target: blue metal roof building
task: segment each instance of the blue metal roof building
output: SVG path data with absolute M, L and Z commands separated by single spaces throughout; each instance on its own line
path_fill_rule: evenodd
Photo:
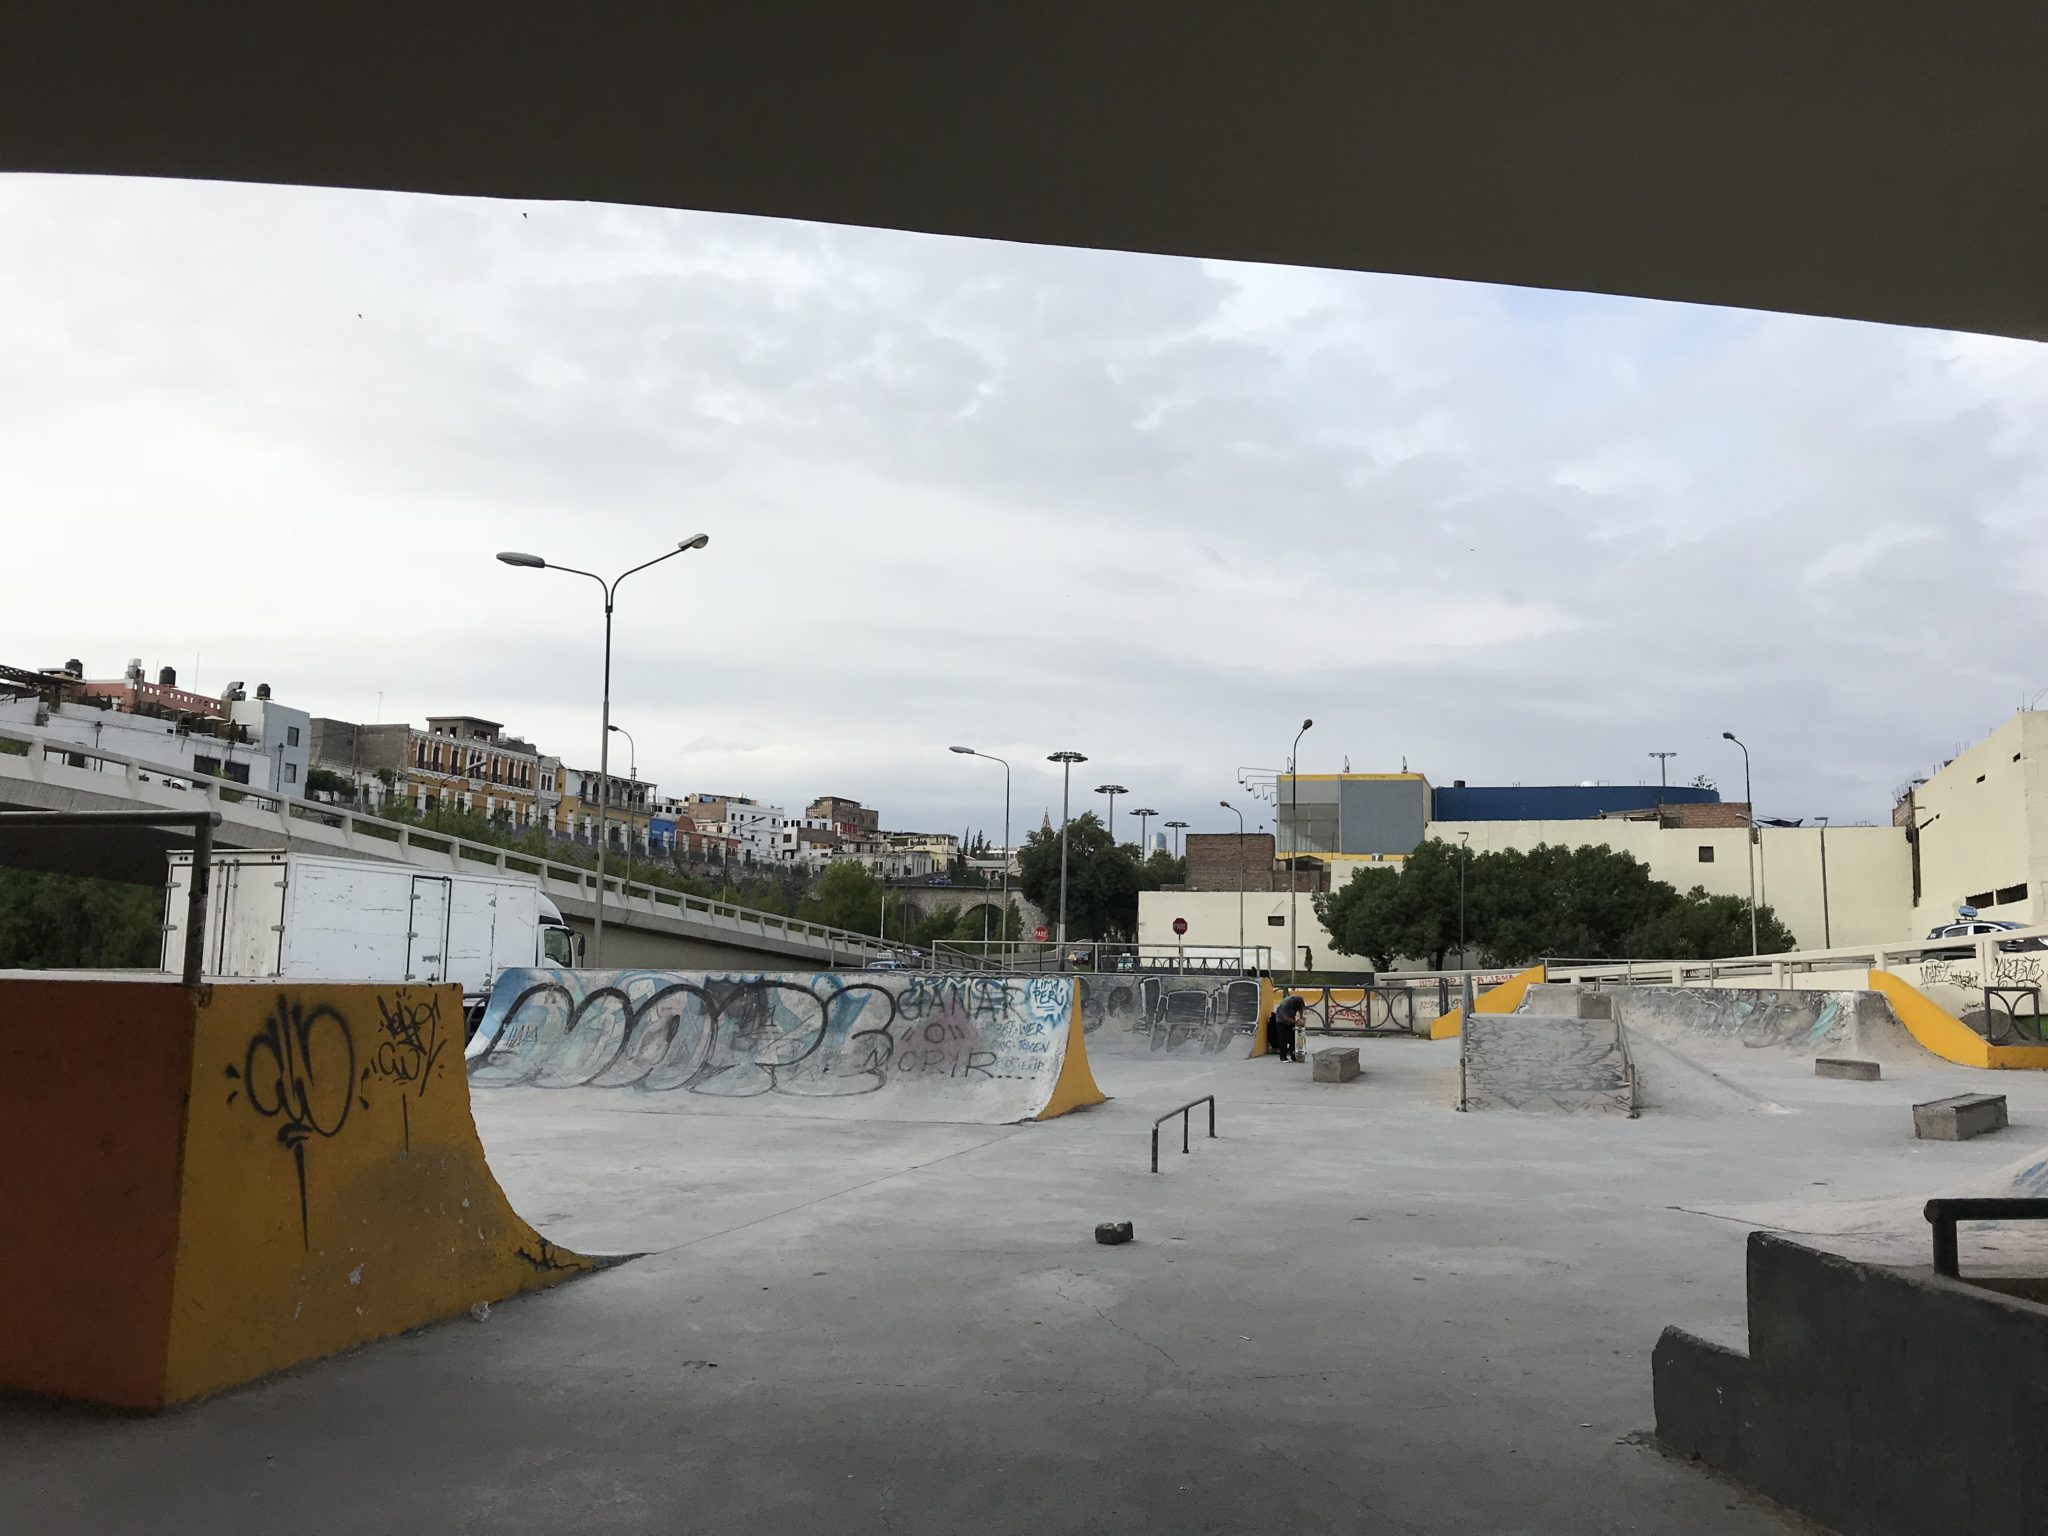
M 1661 788 L 1655 785 L 1564 785 L 1560 786 L 1455 786 L 1433 788 L 1431 821 L 1514 821 L 1594 819 L 1613 812 L 1653 811 L 1658 805 L 1719 803 L 1718 790 L 1690 787 Z

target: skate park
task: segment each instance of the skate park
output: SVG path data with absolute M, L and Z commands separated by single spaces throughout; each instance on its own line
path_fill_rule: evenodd
M 287 1151 L 217 1153 L 196 1133 L 184 1165 L 187 1205 L 266 1206 L 266 1252 L 302 1246 L 317 1262 L 204 1294 L 193 1280 L 241 1239 L 204 1214 L 178 1246 L 170 1390 L 125 1406 L 186 1402 L 157 1417 L 115 1418 L 12 1395 L 2 1405 L 13 1485 L 53 1531 L 149 1528 L 143 1503 L 233 1525 L 252 1485 L 291 1491 L 300 1529 L 697 1525 L 727 1529 L 1030 1527 L 1088 1520 L 1065 1501 L 1223 1530 L 1281 1517 L 1306 1528 L 1789 1531 L 1786 1512 L 1696 1464 L 1687 1375 L 1740 1359 L 1752 1237 L 1928 1285 L 1926 1198 L 2034 1193 L 2048 1155 L 2048 1075 L 1964 1066 L 1927 1049 L 1875 989 L 1682 988 L 1520 977 L 1415 1030 L 1372 1028 L 1404 1007 L 1332 993 L 1303 1051 L 1357 1050 L 1361 1075 L 1335 1084 L 1268 1053 L 1222 978 L 514 973 L 468 1053 L 473 1138 L 445 1125 L 433 1134 L 477 1153 L 413 1172 L 499 1206 L 514 1274 L 468 1268 L 451 1290 L 380 1315 L 379 1267 L 447 1239 L 413 1226 L 386 1232 L 386 1200 L 422 1201 L 357 1174 L 333 1182 L 333 1151 L 368 1125 L 390 1138 L 389 1091 L 417 1081 L 377 1072 L 338 1136 L 332 1103 L 313 1098 L 302 1219 Z M 304 1040 L 263 989 L 223 985 L 190 1053 L 195 1086 Z M 1966 1226 L 1970 1300 L 2033 1307 L 1979 1286 L 2040 1269 L 2042 1228 Z M 1911 1106 L 1986 1085 L 2010 1101 L 2007 1129 L 1962 1143 L 1915 1139 Z M 337 1293 L 372 1316 L 301 1337 L 260 1317 Z M 91 983 L 42 982 L 39 996 L 7 983 L 10 1068 L 25 1060 L 20 1025 Z M 1565 1093 L 1608 1081 L 1585 1039 L 1627 1040 L 1629 1101 Z M 1185 1154 L 1170 1120 L 1155 1175 L 1146 1158 L 1155 1119 L 1214 1095 L 1217 1137 L 1195 1111 Z M 433 1472 L 406 1480 L 403 1510 L 352 1462 L 402 1465 L 429 1443 Z M 335 992 L 297 1007 L 391 1018 L 401 1000 Z M 196 1086 L 188 1114 L 245 1119 L 266 1143 L 270 1122 Z M 575 1472 L 526 1451 L 575 1422 Z M 1817 1076 L 1816 1060 L 1875 1061 L 1877 1081 Z M 238 1344 L 189 1330 L 193 1316 L 239 1314 Z M 105 1402 L 98 1383 L 24 1382 L 13 1358 L 10 1383 Z M 1127 1219 L 1136 1240 L 1103 1247 L 1094 1226 Z M 357 1221 L 321 1252 L 320 1215 Z M 446 1050 L 430 1091 L 451 1115 Z M 267 1171 L 258 1191 L 229 1166 L 246 1159 Z M 355 1155 L 409 1162 L 389 1139 Z
M 857 974 L 842 955 L 689 959 L 695 970 L 549 978 L 465 1060 L 451 999 L 381 980 L 298 990 L 130 977 L 0 976 L 0 1210 L 0 1512 L 32 1531 L 1203 1530 L 1869 1532 L 2048 1528 L 2031 1442 L 2041 1334 L 2036 1223 L 1963 1216 L 1947 1274 L 1926 1202 L 2048 1194 L 2048 1080 L 1985 992 L 1906 943 L 1897 952 L 1711 973 L 1554 964 L 1459 1009 L 1436 987 L 1315 985 L 1305 1052 L 1356 1051 L 1358 1076 L 1330 1083 L 1263 1050 L 1262 1023 L 1288 975 L 1186 984 L 1107 972 L 1055 980 Z M 954 234 L 1438 274 L 2042 337 L 2048 314 L 2024 203 L 2039 57 L 2019 28 L 1962 24 L 1935 49 L 1916 23 L 1731 20 L 1723 36 L 1646 14 L 1553 33 L 1518 20 L 1274 27 L 1197 6 L 1179 38 L 1141 26 L 1087 43 L 1076 20 L 814 19 L 802 44 L 735 10 L 684 46 L 650 21 L 573 31 L 516 5 L 485 28 L 440 15 L 348 27 L 239 9 L 111 33 L 52 15 L 0 69 L 13 109 L 0 169 L 332 184 L 730 209 Z M 2008 1123 L 1965 1141 L 1916 1135 L 1916 1107 L 1993 1094 Z

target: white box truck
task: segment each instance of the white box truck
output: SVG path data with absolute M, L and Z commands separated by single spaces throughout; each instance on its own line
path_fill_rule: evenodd
M 211 976 L 342 981 L 459 982 L 471 1013 L 486 997 L 499 971 L 510 967 L 575 965 L 582 940 L 567 927 L 559 910 L 530 876 L 426 871 L 411 864 L 292 852 L 236 851 L 213 855 L 202 970 Z M 181 970 L 192 854 L 170 855 L 162 964 L 166 970 Z

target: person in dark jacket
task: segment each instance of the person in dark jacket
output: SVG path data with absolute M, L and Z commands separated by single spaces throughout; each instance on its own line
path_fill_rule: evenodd
M 1300 1062 L 1299 1033 L 1307 1010 L 1304 1000 L 1297 995 L 1288 994 L 1276 1006 L 1270 1018 L 1270 1049 L 1283 1060 Z

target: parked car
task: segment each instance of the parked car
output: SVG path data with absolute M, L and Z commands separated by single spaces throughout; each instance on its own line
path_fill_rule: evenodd
M 870 960 L 864 968 L 871 971 L 894 971 L 908 969 L 901 960 L 893 956 L 884 955 Z
M 2008 921 L 1974 918 L 1941 925 L 1931 930 L 1926 937 L 1929 942 L 1948 939 L 1974 939 L 1987 935 L 2016 930 L 2028 925 Z M 2048 951 L 2048 938 L 2036 937 L 2008 940 L 1997 945 L 2001 952 Z M 1921 960 L 1959 958 L 1966 958 L 1974 953 L 1973 947 L 1957 947 L 1921 953 Z

